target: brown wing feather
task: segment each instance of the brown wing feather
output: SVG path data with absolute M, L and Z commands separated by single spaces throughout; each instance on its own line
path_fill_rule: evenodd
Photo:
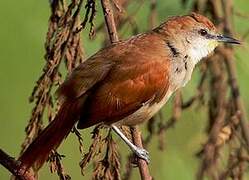
M 76 100 L 87 92 L 88 96 L 81 114 L 81 119 L 78 125 L 79 128 L 85 128 L 101 122 L 109 123 L 120 120 L 126 116 L 136 111 L 147 101 L 153 99 L 153 102 L 159 102 L 166 92 L 168 87 L 168 69 L 169 63 L 165 46 L 165 42 L 156 33 L 152 32 L 151 33 L 139 35 L 126 41 L 119 42 L 101 50 L 75 69 L 73 72 L 57 91 L 60 99 L 67 100 Z
M 104 78 L 108 73 L 114 64 L 114 62 L 112 61 L 105 61 L 104 59 L 100 58 L 95 58 L 98 56 L 96 55 L 81 64 L 76 68 L 74 70 L 72 73 L 66 80 L 58 89 L 56 93 L 58 96 L 60 100 L 62 100 L 61 99 L 65 101 L 67 99 L 71 100 L 76 99 L 85 94 L 87 90 L 91 89 L 96 83 Z
M 152 103 L 160 101 L 165 94 L 168 88 L 168 80 L 167 63 L 160 61 L 155 60 L 155 61 L 149 60 L 151 61 L 147 61 L 136 63 L 127 64 L 124 66 L 118 66 L 113 70 L 111 72 L 104 81 L 101 86 L 97 88 L 97 89 L 86 102 L 88 108 L 84 112 L 78 125 L 79 128 L 86 128 L 98 123 L 103 122 L 108 123 L 112 123 L 121 119 L 131 114 L 140 108 L 146 101 L 152 100 L 151 104 Z

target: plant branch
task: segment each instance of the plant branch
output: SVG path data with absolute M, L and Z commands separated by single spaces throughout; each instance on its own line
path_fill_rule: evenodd
M 1 149 L 0 150 L 0 164 L 4 166 L 7 169 L 16 177 L 20 180 L 36 180 L 36 179 L 33 174 L 29 171 L 21 168 L 21 163 L 17 161 L 12 157 L 11 157 Z
M 119 39 L 117 34 L 116 25 L 114 19 L 114 17 L 111 5 L 109 0 L 101 0 L 101 2 L 105 19 L 106 25 L 111 43 L 117 42 Z M 150 180 L 152 179 L 149 173 L 149 169 L 147 164 L 144 160 L 140 159 L 139 158 L 138 163 L 141 179 L 146 180 Z M 132 137 L 134 142 L 136 146 L 142 147 L 142 139 L 141 134 L 138 128 L 139 127 L 133 127 L 131 133 L 132 131 Z
M 148 165 L 146 161 L 140 158 L 138 158 L 138 165 L 140 173 L 141 179 L 144 180 L 152 180 L 152 177 L 150 175 Z M 139 126 L 134 126 L 131 131 L 132 136 L 134 144 L 139 147 L 142 148 L 143 148 L 142 141 L 141 133 L 138 127 Z
M 249 150 L 249 132 L 248 121 L 242 100 L 241 99 L 238 83 L 236 73 L 235 63 L 234 59 L 230 58 L 234 56 L 228 56 L 230 55 L 226 53 L 224 54 L 225 60 L 225 62 L 229 77 L 229 81 L 231 88 L 232 94 L 236 108 L 240 111 L 240 125 L 242 130 L 242 134 L 246 142 L 247 146 L 247 150 Z M 224 4 L 225 22 L 225 29 L 229 32 L 227 33 L 232 34 L 232 26 L 229 14 L 232 10 L 232 4 L 231 0 L 225 2 L 224 0 L 221 2 Z M 226 3 L 226 7 L 225 5 Z
M 117 42 L 119 39 L 117 33 L 116 25 L 115 24 L 114 17 L 111 5 L 109 1 L 110 0 L 101 0 L 101 4 L 102 6 L 105 19 L 106 25 L 111 43 Z

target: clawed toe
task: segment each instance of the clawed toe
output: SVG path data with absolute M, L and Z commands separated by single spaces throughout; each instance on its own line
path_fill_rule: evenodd
M 138 148 L 135 150 L 135 153 L 139 158 L 144 159 L 148 164 L 150 162 L 149 153 L 149 152 L 142 148 Z

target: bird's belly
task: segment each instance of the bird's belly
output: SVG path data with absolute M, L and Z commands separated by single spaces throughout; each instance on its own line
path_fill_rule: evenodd
M 148 120 L 154 116 L 163 106 L 167 101 L 171 95 L 172 93 L 172 91 L 168 91 L 161 101 L 159 103 L 155 103 L 151 105 L 148 102 L 139 109 L 133 113 L 119 121 L 114 123 L 116 125 L 122 125 L 133 126 L 141 123 Z

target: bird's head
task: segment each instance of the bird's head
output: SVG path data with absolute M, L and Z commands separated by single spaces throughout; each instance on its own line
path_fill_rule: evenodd
M 196 63 L 205 57 L 217 47 L 220 41 L 221 42 L 235 44 L 240 44 L 240 42 L 234 38 L 222 35 L 218 33 L 217 29 L 211 21 L 206 17 L 196 13 L 192 13 L 189 15 L 172 17 L 166 22 L 161 25 L 158 29 L 161 33 L 163 33 L 168 40 L 174 45 L 176 49 L 180 50 L 182 49 L 187 52 L 187 53 Z

